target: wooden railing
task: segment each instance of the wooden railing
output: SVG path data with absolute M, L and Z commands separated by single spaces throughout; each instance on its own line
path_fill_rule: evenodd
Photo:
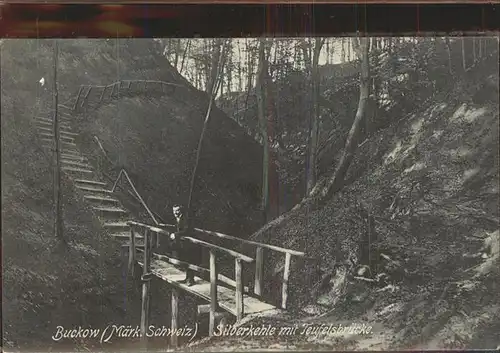
M 262 296 L 263 286 L 264 253 L 265 249 L 281 253 L 285 255 L 283 272 L 282 285 L 281 306 L 283 309 L 287 309 L 288 293 L 288 288 L 292 256 L 302 257 L 306 257 L 306 253 L 302 252 L 264 243 L 243 239 L 222 233 L 196 228 L 194 228 L 195 231 L 203 234 L 216 237 L 222 239 L 232 240 L 241 244 L 249 245 L 255 248 L 255 267 L 254 290 L 254 294 L 258 296 Z
M 129 193 L 136 201 L 138 201 L 148 214 L 156 226 L 160 223 L 155 215 L 155 214 L 145 202 L 125 169 L 121 168 L 118 176 L 114 180 L 112 188 L 108 191 L 114 192 L 118 186 L 118 184 L 121 178 L 125 178 L 125 179 L 133 190 L 132 194 L 129 190 Z M 97 136 L 93 136 L 102 154 L 111 165 L 115 165 L 111 159 L 106 152 L 99 139 Z M 110 176 L 106 175 L 106 177 L 111 178 Z
M 292 256 L 310 259 L 304 252 L 289 249 L 273 245 L 244 239 L 218 232 L 206 230 L 198 228 L 193 228 L 193 231 L 222 239 L 230 240 L 243 245 L 252 246 L 255 252 L 255 272 L 253 284 L 253 291 L 256 296 L 261 297 L 263 292 L 264 251 L 269 250 L 284 254 L 284 262 L 281 292 L 281 308 L 286 309 L 289 295 L 289 282 L 292 260 Z M 150 230 L 162 234 L 170 234 L 166 229 L 176 230 L 175 225 L 159 223 L 156 228 L 141 223 L 133 222 L 144 227 L 149 227 Z M 229 285 L 234 286 L 236 282 L 224 276 L 219 274 L 218 280 Z M 154 257 L 167 261 L 173 264 L 180 264 L 164 255 L 155 255 Z M 190 268 L 203 274 L 207 270 L 191 264 Z M 186 237 L 186 239 L 191 239 L 193 243 L 199 242 L 202 240 Z M 245 292 L 250 291 L 245 287 Z M 237 251 L 235 254 L 239 254 Z
M 93 90 L 97 90 L 101 92 L 99 96 L 98 102 L 102 102 L 105 98 L 106 92 L 109 92 L 108 98 L 111 98 L 115 96 L 115 91 L 118 95 L 123 89 L 130 91 L 133 85 L 145 92 L 148 91 L 148 87 L 157 87 L 159 92 L 165 92 L 165 88 L 175 89 L 178 88 L 182 88 L 189 89 L 186 87 L 179 84 L 169 82 L 152 80 L 120 80 L 105 86 L 97 85 L 87 85 L 89 86 L 81 85 L 72 109 L 75 111 L 79 108 L 83 108 L 89 101 L 89 96 Z
M 126 170 L 122 168 L 119 173 L 115 181 L 115 182 L 110 190 L 112 192 L 114 192 L 120 179 L 123 177 L 125 178 L 131 187 L 134 192 L 135 195 L 139 201 L 151 218 L 155 224 L 156 225 L 160 224 L 159 223 L 158 221 L 151 210 L 145 202 L 137 190 L 134 184 L 130 178 Z
M 208 249 L 210 254 L 210 264 L 208 269 L 181 261 L 167 256 L 153 253 L 153 248 L 158 247 L 160 236 L 170 236 L 170 232 L 162 228 L 133 221 L 128 222 L 131 228 L 129 247 L 129 270 L 132 271 L 136 261 L 136 252 L 138 251 L 144 254 L 142 278 L 144 282 L 143 287 L 143 320 L 141 320 L 141 330 L 145 330 L 148 325 L 149 300 L 150 280 L 152 276 L 151 269 L 151 262 L 152 258 L 160 259 L 176 265 L 183 265 L 192 270 L 203 274 L 208 273 L 210 280 L 210 290 L 209 329 L 211 333 L 214 331 L 217 312 L 219 308 L 218 291 L 218 282 L 223 282 L 235 287 L 235 302 L 236 307 L 235 312 L 237 320 L 242 320 L 244 313 L 244 307 L 243 296 L 244 292 L 243 279 L 243 263 L 252 263 L 254 259 L 238 252 L 202 240 L 187 236 L 182 237 L 180 241 L 187 241 L 202 247 Z M 226 277 L 219 275 L 217 265 L 217 254 L 227 254 L 234 258 L 235 272 L 235 279 L 231 280 Z M 141 250 L 136 245 L 136 231 L 137 227 L 145 232 L 143 237 L 144 243 Z

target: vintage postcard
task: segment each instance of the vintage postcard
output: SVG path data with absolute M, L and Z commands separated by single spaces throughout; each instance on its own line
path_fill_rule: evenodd
M 500 347 L 499 131 L 498 38 L 490 36 L 348 36 L 212 38 L 5 38 L 1 39 L 2 223 L 2 308 L 3 350 L 24 352 L 233 351 L 492 349 Z

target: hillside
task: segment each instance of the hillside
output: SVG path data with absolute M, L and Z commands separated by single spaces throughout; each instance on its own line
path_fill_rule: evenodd
M 18 97 L 11 97 L 8 91 L 2 90 L 2 218 L 3 336 L 5 349 L 21 348 L 25 349 L 46 350 L 49 343 L 56 345 L 60 350 L 64 347 L 50 340 L 56 326 L 95 325 L 118 320 L 131 323 L 137 321 L 137 310 L 140 297 L 136 295 L 130 282 L 123 278 L 123 260 L 120 256 L 118 243 L 107 237 L 89 208 L 77 194 L 73 185 L 67 178 L 63 178 L 64 221 L 65 235 L 69 241 L 68 247 L 60 247 L 58 241 L 54 238 L 52 204 L 53 196 L 51 162 L 43 150 L 30 120 L 33 113 L 33 107 L 26 107 Z M 65 342 L 71 347 L 80 342 Z
M 242 342 L 236 338 L 218 338 L 193 346 L 193 349 L 222 350 L 258 350 L 263 346 L 275 349 L 393 349 L 494 348 L 499 345 L 500 320 L 499 281 L 500 256 L 498 163 L 499 159 L 498 55 L 496 50 L 488 59 L 448 82 L 446 86 L 428 96 L 416 97 L 422 102 L 406 115 L 384 117 L 392 123 L 360 143 L 341 190 L 326 200 L 301 203 L 254 234 L 253 239 L 295 249 L 300 249 L 321 259 L 322 279 L 311 288 L 310 279 L 302 277 L 301 264 L 291 265 L 296 273 L 290 281 L 294 287 L 293 306 L 297 311 L 292 314 L 263 319 L 252 325 L 269 324 L 279 327 L 294 325 L 349 325 L 353 323 L 369 325 L 374 329 L 367 335 L 346 334 L 249 338 Z M 274 258 L 270 270 L 279 278 L 283 270 L 281 258 Z M 319 181 L 320 185 L 332 174 L 331 170 Z
M 134 182 L 149 206 L 160 214 L 166 222 L 173 223 L 171 209 L 173 204 L 186 202 L 188 196 L 189 184 L 202 125 L 202 110 L 191 97 L 187 96 L 185 91 L 178 90 L 171 95 L 125 97 L 96 107 L 81 115 L 75 122 L 76 129 L 81 132 L 81 145 L 86 147 L 88 152 L 98 157 L 102 157 L 95 140 L 97 136 L 108 156 L 116 167 L 108 172 L 115 175 L 119 168 L 124 168 L 129 171 Z M 197 226 L 233 233 L 237 232 L 249 235 L 260 223 L 259 198 L 258 194 L 261 170 L 258 145 L 252 140 L 227 117 L 215 114 L 208 129 L 199 167 L 199 172 L 193 199 L 194 221 Z M 248 158 L 242 159 L 241 154 L 246 154 Z
M 64 228 L 68 246 L 63 246 L 53 236 L 53 168 L 50 154 L 43 150 L 40 138 L 35 132 L 33 118 L 52 108 L 53 40 L 7 40 L 2 42 L 2 194 L 3 328 L 4 345 L 10 349 L 94 349 L 96 342 L 70 340 L 63 343 L 51 341 L 57 325 L 72 327 L 85 326 L 102 327 L 114 323 L 136 325 L 140 320 L 140 286 L 127 278 L 124 258 L 120 251 L 120 243 L 110 238 L 69 178 L 63 175 Z M 110 176 L 115 177 L 120 168 L 125 167 L 149 205 L 170 223 L 172 203 L 185 203 L 193 162 L 193 158 L 206 109 L 206 95 L 190 87 L 180 96 L 147 96 L 123 97 L 75 116 L 71 123 L 74 130 L 80 132 L 78 144 L 94 163 L 103 158 L 93 137 L 97 135 L 115 164 L 106 166 Z M 259 200 L 252 196 L 259 179 L 259 146 L 245 135 L 221 111 L 215 110 L 212 124 L 206 137 L 194 201 L 198 217 L 204 218 L 195 225 L 249 234 L 260 225 Z M 58 71 L 59 103 L 75 97 L 81 85 L 106 85 L 122 79 L 150 79 L 187 84 L 159 53 L 153 40 L 82 40 L 60 40 Z M 244 161 L 238 157 L 243 154 L 248 158 Z

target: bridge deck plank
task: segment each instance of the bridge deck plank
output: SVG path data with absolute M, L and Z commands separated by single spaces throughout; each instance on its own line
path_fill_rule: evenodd
M 179 288 L 191 294 L 210 302 L 210 282 L 204 280 L 195 276 L 195 284 L 190 287 L 180 282 L 185 278 L 185 273 L 172 265 L 160 260 L 152 260 L 151 265 L 151 270 L 154 275 Z M 236 311 L 235 290 L 218 285 L 218 299 L 220 308 L 236 316 Z M 244 306 L 244 316 L 263 312 L 276 309 L 276 307 L 260 300 L 245 293 L 243 298 Z M 142 268 L 142 261 L 138 263 Z

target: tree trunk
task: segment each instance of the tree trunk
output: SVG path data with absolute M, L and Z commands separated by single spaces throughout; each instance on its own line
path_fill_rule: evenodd
M 191 178 L 187 207 L 188 219 L 191 214 L 192 216 L 192 200 L 199 162 L 204 138 L 210 119 L 212 107 L 219 88 L 221 83 L 220 75 L 223 69 L 222 43 L 222 39 L 217 39 L 216 46 L 214 52 L 214 60 L 211 61 L 215 63 L 214 70 L 211 70 L 212 74 L 210 81 L 212 82 L 211 86 L 213 90 L 209 92 L 210 96 L 207 112 L 197 148 L 196 158 L 194 167 Z
M 181 49 L 181 44 L 180 39 L 176 39 L 176 44 L 174 60 L 174 67 L 178 70 L 179 57 Z
M 450 41 L 448 36 L 446 36 L 445 39 L 446 48 L 447 48 L 448 57 L 449 71 L 450 75 L 452 75 L 453 74 L 452 63 L 451 48 Z
M 241 43 L 238 43 L 238 92 L 242 92 L 243 88 L 243 87 L 242 66 L 243 65 L 241 65 L 243 61 L 241 49 Z
M 310 126 L 308 140 L 308 160 L 306 174 L 306 194 L 310 193 L 316 183 L 316 170 L 317 150 L 318 144 L 320 111 L 319 102 L 319 88 L 320 84 L 319 65 L 319 58 L 321 50 L 325 40 L 321 38 L 315 38 L 315 44 L 312 63 L 312 67 L 310 67 L 311 72 L 312 94 L 312 103 L 313 105 L 312 114 L 310 114 Z
M 330 59 L 331 61 L 330 54 L 330 42 L 328 39 L 326 42 L 326 64 L 330 64 Z
M 475 64 L 477 60 L 476 51 L 476 42 L 475 37 L 472 37 L 472 46 L 473 56 L 473 60 L 474 64 Z
M 253 54 L 251 51 L 251 47 L 246 40 L 246 49 L 248 57 L 247 64 L 248 74 L 247 89 L 247 93 L 244 108 L 247 109 L 248 107 L 248 102 L 250 94 L 252 88 L 253 78 L 253 73 L 254 67 L 253 62 Z
M 359 39 L 359 43 L 353 44 L 353 48 L 360 59 L 361 70 L 360 85 L 360 96 L 357 111 L 351 128 L 347 137 L 344 150 L 338 165 L 335 170 L 334 175 L 326 180 L 325 185 L 321 186 L 317 184 L 310 194 L 313 196 L 318 196 L 322 199 L 326 199 L 341 186 L 344 180 L 345 176 L 354 156 L 354 153 L 357 146 L 359 132 L 365 113 L 367 101 L 369 97 L 369 89 L 370 80 L 368 50 L 368 39 L 365 37 Z M 357 40 L 353 37 L 353 41 Z
M 347 50 L 348 60 L 350 63 L 351 59 L 351 43 L 352 39 L 349 38 L 347 41 Z
M 181 75 L 184 67 L 185 59 L 189 50 L 190 45 L 191 43 L 191 39 L 187 39 L 186 38 L 187 42 L 185 49 L 183 53 L 181 64 L 181 66 L 179 72 Z
M 300 54 L 299 50 L 298 45 L 294 45 L 293 48 L 293 69 L 296 69 L 298 65 L 296 64 L 298 63 L 300 59 L 299 54 Z
M 377 115 L 379 111 L 380 107 L 380 92 L 381 88 L 380 73 L 380 63 L 379 56 L 381 52 L 381 46 L 379 40 L 373 37 L 374 44 L 373 48 L 374 52 L 374 67 L 376 72 L 373 78 L 373 93 L 374 111 L 369 114 L 370 118 L 365 118 L 366 122 L 366 132 L 369 136 L 373 128 L 375 123 L 378 117 Z
M 258 111 L 258 119 L 261 131 L 263 142 L 263 165 L 261 202 L 261 206 L 263 213 L 264 222 L 266 222 L 269 203 L 269 189 L 268 176 L 269 150 L 268 146 L 269 142 L 267 134 L 267 125 L 265 122 L 265 94 L 264 71 L 266 70 L 265 55 L 265 39 L 261 38 L 259 42 L 259 53 L 257 77 L 256 87 Z
M 311 64 L 310 45 L 311 44 L 307 42 L 305 38 L 301 43 L 301 47 L 303 55 L 305 67 L 309 74 L 312 72 L 310 72 Z
M 223 68 L 219 68 L 219 62 L 223 55 L 221 51 L 222 43 L 222 39 L 218 39 L 213 45 L 211 65 L 210 68 L 210 73 L 209 77 L 207 81 L 207 87 L 206 92 L 211 95 L 215 93 L 214 89 L 216 86 L 216 79 L 222 79 L 221 75 L 218 75 L 223 72 L 218 70 L 223 70 Z
M 225 68 L 226 68 L 227 86 L 227 92 L 228 94 L 232 92 L 232 77 L 233 73 L 232 68 L 232 50 L 231 50 L 224 54 L 226 59 L 225 58 L 226 63 Z
M 345 54 L 346 56 L 345 45 L 345 38 L 342 38 L 341 41 L 341 62 L 344 63 L 345 63 L 345 58 L 346 60 Z
M 463 70 L 465 71 L 466 70 L 466 66 L 465 49 L 465 37 L 462 37 L 461 43 L 462 57 Z
M 60 160 L 61 156 L 60 149 L 59 123 L 58 118 L 58 96 L 57 79 L 58 57 L 58 44 L 57 40 L 54 40 L 54 65 L 53 86 L 54 108 L 54 119 L 53 123 L 54 135 L 54 155 L 53 153 L 54 161 L 54 192 L 55 214 L 54 227 L 55 233 L 55 237 L 61 241 L 61 243 L 66 243 L 63 231 L 63 218 L 62 201 L 61 178 L 61 171 Z

